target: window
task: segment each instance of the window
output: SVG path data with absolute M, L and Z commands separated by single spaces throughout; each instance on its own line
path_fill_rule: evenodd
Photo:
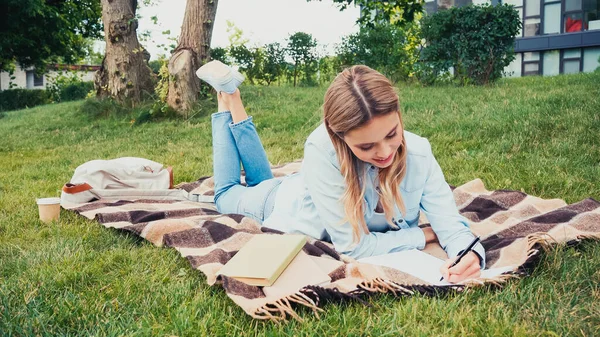
M 564 32 L 567 33 L 600 29 L 600 0 L 566 0 L 564 3 Z
M 519 14 L 522 25 L 522 31 L 518 32 L 516 36 L 518 37 L 522 36 L 526 37 L 531 36 L 536 36 L 541 34 L 541 0 L 505 0 L 501 2 L 505 4 L 513 5 Z M 557 2 L 561 0 L 553 0 Z M 560 12 L 560 5 L 559 10 Z
M 580 73 L 582 64 L 581 59 L 581 49 L 570 49 L 562 51 L 562 61 L 561 63 L 562 73 L 565 74 Z
M 505 0 L 501 2 L 505 4 L 513 5 L 519 14 L 519 18 L 523 24 L 523 9 L 524 1 L 528 1 L 526 0 Z M 523 28 L 521 31 L 517 32 L 516 37 L 518 37 L 523 36 L 522 32 Z M 523 27 L 525 27 L 524 24 Z
M 581 10 L 582 4 L 582 0 L 566 0 L 565 3 L 565 11 L 570 11 Z
M 454 7 L 459 7 L 468 5 L 473 4 L 473 0 L 424 0 L 424 7 L 425 13 L 431 14 L 441 10 L 445 10 Z M 475 0 L 475 4 L 482 3 L 489 3 L 490 0 Z
M 543 30 L 543 34 L 553 34 L 560 33 L 561 27 L 561 1 L 545 0 L 544 9 Z
M 540 14 L 540 1 L 538 0 L 525 0 L 525 7 L 527 16 L 539 16 Z
M 456 4 L 454 0 L 437 0 L 438 8 L 438 10 L 448 9 Z
M 540 4 L 540 0 L 524 0 L 524 8 L 523 19 L 524 17 L 523 26 L 523 37 L 540 35 L 540 25 L 541 21 Z
M 459 7 L 464 6 L 471 4 L 472 4 L 472 0 L 455 0 L 455 6 Z
M 501 3 L 512 5 L 516 7 L 522 7 L 523 5 L 523 0 L 505 0 Z
M 578 59 L 576 60 L 564 60 L 563 65 L 563 73 L 566 74 L 570 74 L 579 73 L 580 67 L 580 60 Z
M 571 13 L 565 14 L 565 24 L 564 29 L 565 33 L 578 32 L 582 30 L 583 24 L 583 13 L 579 12 L 577 13 Z
M 521 7 L 515 7 L 518 13 L 521 23 L 523 23 L 523 8 Z M 522 26 L 518 32 L 517 31 L 516 37 L 524 36 L 523 35 L 523 24 Z
M 549 76 L 558 75 L 560 72 L 560 53 L 557 49 L 552 51 L 545 51 L 543 54 L 543 76 Z
M 539 73 L 539 62 L 534 62 L 536 63 L 524 63 L 524 74 L 525 76 L 534 75 L 538 75 Z
M 592 72 L 596 70 L 600 65 L 599 61 L 600 57 L 600 47 L 597 47 L 593 48 L 588 48 L 584 49 L 583 56 L 583 71 L 586 72 Z
M 436 3 L 432 0 L 426 0 L 424 6 L 425 13 L 430 14 L 435 13 L 436 11 Z
M 583 6 L 583 10 L 586 30 L 600 30 L 600 0 L 584 0 Z
M 43 75 L 39 75 L 39 77 L 35 72 L 33 75 L 33 85 L 36 86 L 44 86 Z
M 540 19 L 539 17 L 537 18 L 526 18 L 523 25 L 524 29 L 524 35 L 525 37 L 529 36 L 533 36 L 540 35 Z
M 527 52 L 523 54 L 523 70 L 522 72 L 523 76 L 536 75 L 540 74 L 540 52 Z

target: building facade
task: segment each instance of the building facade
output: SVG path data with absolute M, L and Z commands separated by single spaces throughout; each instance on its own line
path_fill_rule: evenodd
M 61 75 L 65 76 L 74 74 L 82 81 L 93 81 L 95 74 L 100 68 L 100 66 L 88 65 L 69 65 L 51 64 L 45 74 L 37 75 L 33 68 L 24 69 L 17 65 L 15 70 L 12 75 L 15 79 L 12 79 L 9 73 L 5 71 L 0 71 L 0 91 L 12 88 L 35 89 L 46 89 L 47 86 L 51 84 L 54 78 Z
M 509 4 L 514 6 L 519 13 L 523 27 L 517 36 L 515 46 L 516 59 L 505 69 L 508 76 L 515 77 L 534 75 L 542 75 L 546 76 L 593 71 L 600 66 L 600 0 L 429 0 L 425 0 L 425 9 L 427 13 L 443 10 L 453 6 L 461 6 L 471 4 Z

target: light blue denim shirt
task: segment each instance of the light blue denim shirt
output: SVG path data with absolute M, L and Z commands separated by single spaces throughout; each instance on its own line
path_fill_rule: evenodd
M 341 198 L 345 190 L 345 184 L 335 150 L 325 127 L 322 123 L 318 128 L 313 131 L 305 143 L 304 156 L 300 172 L 284 178 L 277 192 L 273 213 L 263 222 L 264 226 L 290 233 L 301 233 L 315 238 L 332 242 L 337 251 L 357 258 L 382 254 L 409 249 L 424 249 L 425 239 L 423 231 L 417 227 L 420 211 L 424 212 L 438 238 L 441 245 L 451 258 L 467 247 L 474 237 L 465 218 L 459 214 L 450 187 L 446 182 L 440 167 L 433 155 L 428 140 L 409 132 L 404 131 L 408 151 L 406 175 L 400 185 L 402 198 L 407 212 L 403 215 L 396 205 L 392 223 L 387 223 L 383 214 L 374 212 L 379 200 L 377 191 L 378 181 L 378 168 L 363 162 L 366 170 L 364 210 L 365 220 L 370 231 L 370 234 L 362 234 L 359 243 L 353 242 L 353 232 L 351 224 L 343 221 L 345 214 Z M 483 246 L 478 243 L 474 250 L 484 259 L 485 255 Z

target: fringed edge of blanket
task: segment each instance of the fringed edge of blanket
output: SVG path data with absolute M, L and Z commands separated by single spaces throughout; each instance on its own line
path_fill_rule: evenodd
M 377 278 L 359 283 L 357 289 L 345 294 L 336 288 L 326 288 L 318 286 L 305 286 L 297 292 L 259 307 L 251 314 L 253 318 L 275 322 L 287 321 L 288 316 L 300 322 L 305 320 L 298 315 L 294 306 L 299 305 L 309 308 L 318 319 L 321 319 L 319 314 L 325 311 L 320 307 L 326 302 L 341 302 L 347 300 L 355 300 L 368 307 L 372 306 L 360 297 L 386 293 L 391 293 L 396 296 L 405 297 L 413 295 L 417 293 L 422 295 L 433 296 L 462 291 L 467 288 L 482 286 L 493 286 L 501 288 L 510 280 L 518 279 L 529 274 L 541 257 L 542 250 L 560 243 L 547 233 L 535 233 L 525 237 L 528 241 L 527 258 L 516 270 L 504 273 L 495 277 L 471 281 L 463 284 L 447 286 L 427 285 L 403 285 L 391 280 Z M 565 243 L 569 245 L 575 245 L 587 240 L 600 240 L 600 234 L 577 235 L 577 238 Z
M 428 295 L 436 295 L 445 293 L 451 290 L 462 290 L 465 285 L 447 286 L 419 285 L 402 285 L 390 280 L 378 278 L 368 281 L 364 281 L 357 285 L 357 289 L 347 293 L 342 292 L 335 288 L 326 288 L 318 286 L 308 286 L 304 287 L 297 292 L 257 308 L 251 316 L 257 319 L 268 320 L 275 322 L 287 321 L 288 316 L 300 322 L 305 321 L 298 314 L 293 306 L 297 304 L 311 309 L 317 318 L 320 319 L 320 313 L 325 311 L 321 307 L 324 303 L 331 302 L 341 302 L 347 300 L 352 300 L 357 301 L 366 306 L 371 306 L 369 303 L 362 299 L 363 295 L 373 295 L 383 293 L 392 293 L 396 296 L 404 297 L 413 295 L 417 293 Z
M 562 243 L 567 246 L 575 246 L 580 244 L 585 241 L 600 241 L 600 234 L 580 234 L 574 239 L 564 242 L 560 242 L 547 233 L 535 233 L 528 236 L 528 245 L 527 258 L 524 263 L 519 266 L 516 272 L 520 275 L 528 275 L 541 258 L 541 251 L 555 247 Z

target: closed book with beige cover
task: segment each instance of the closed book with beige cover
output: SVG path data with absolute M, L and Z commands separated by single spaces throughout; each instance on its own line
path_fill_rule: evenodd
M 281 235 L 269 234 L 259 234 L 252 237 L 219 271 L 216 275 L 223 275 L 234 278 L 249 285 L 262 286 L 269 286 L 273 284 L 302 248 L 306 242 L 306 237 L 303 235 L 295 235 L 285 234 Z

